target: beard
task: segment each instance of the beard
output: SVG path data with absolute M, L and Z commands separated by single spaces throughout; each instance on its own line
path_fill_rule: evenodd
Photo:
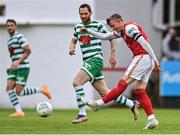
M 11 30 L 7 32 L 11 35 L 14 35 L 15 33 L 15 31 L 13 30 Z
M 82 21 L 85 25 L 86 24 L 90 22 L 90 18 L 86 18 L 88 19 L 84 18 L 84 20 L 82 17 Z

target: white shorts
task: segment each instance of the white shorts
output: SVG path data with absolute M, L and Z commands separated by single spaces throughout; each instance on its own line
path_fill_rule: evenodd
M 137 80 L 143 80 L 146 84 L 148 81 L 152 71 L 154 68 L 154 63 L 150 56 L 148 55 L 137 55 L 139 56 L 135 56 L 132 61 L 125 73 L 125 75 L 126 75 Z

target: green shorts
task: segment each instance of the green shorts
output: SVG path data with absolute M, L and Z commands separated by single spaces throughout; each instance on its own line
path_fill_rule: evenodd
M 81 69 L 85 71 L 90 77 L 91 78 L 90 82 L 92 83 L 96 80 L 100 80 L 104 79 L 103 72 L 102 74 L 103 66 L 103 60 L 99 58 L 92 58 L 84 62 L 83 67 Z
M 30 70 L 31 69 L 27 68 L 15 69 L 15 70 L 11 68 L 9 69 L 7 69 L 8 78 L 6 79 L 11 80 L 12 80 L 16 82 L 16 84 L 18 84 L 25 85 L 27 81 Z

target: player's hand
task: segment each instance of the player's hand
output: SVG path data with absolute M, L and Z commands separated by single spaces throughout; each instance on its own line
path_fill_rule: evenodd
M 114 68 L 117 62 L 116 57 L 112 56 L 109 58 L 109 63 L 111 64 L 111 68 Z
M 87 29 L 88 28 L 82 27 L 80 31 L 83 32 L 88 32 Z
M 153 62 L 155 63 L 155 68 L 159 73 L 161 71 L 161 67 L 159 61 L 157 60 Z
M 12 63 L 11 66 L 12 69 L 17 69 L 20 63 L 18 62 L 20 61 L 16 61 Z
M 75 49 L 70 49 L 69 51 L 69 55 L 75 55 Z

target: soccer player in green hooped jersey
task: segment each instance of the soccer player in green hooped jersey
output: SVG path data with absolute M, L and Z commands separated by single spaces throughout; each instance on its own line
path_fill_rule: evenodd
M 7 43 L 8 44 L 8 48 L 10 55 L 11 60 L 12 58 L 12 63 L 9 69 L 7 69 L 8 78 L 7 79 L 7 89 L 6 89 L 9 96 L 10 100 L 16 111 L 15 113 L 10 114 L 10 117 L 24 117 L 25 115 L 25 113 L 23 112 L 18 99 L 18 96 L 22 96 L 31 95 L 37 93 L 42 93 L 48 97 L 50 100 L 51 98 L 51 94 L 50 92 L 45 85 L 43 85 L 40 87 L 25 87 L 28 77 L 30 69 L 29 63 L 28 59 L 27 59 L 31 52 L 28 41 L 27 40 L 24 36 L 24 35 L 17 32 L 16 31 L 16 21 L 13 19 L 8 19 L 6 23 L 7 30 L 10 36 L 10 38 Z
M 91 13 L 92 15 L 91 7 L 87 4 L 81 4 L 79 8 L 79 14 L 82 21 L 82 23 L 77 24 L 74 28 L 74 35 L 71 41 L 69 50 L 69 54 L 71 55 L 75 55 L 75 50 L 77 42 L 78 40 L 79 42 L 83 59 L 83 65 L 82 67 L 75 77 L 73 81 L 73 84 L 76 95 L 77 105 L 78 103 L 79 112 L 77 116 L 71 123 L 76 124 L 87 121 L 88 119 L 85 107 L 85 105 L 82 101 L 84 97 L 85 94 L 83 89 L 83 85 L 89 81 L 101 96 L 103 96 L 107 94 L 109 90 L 106 85 L 103 74 L 102 75 L 103 65 L 103 58 L 102 51 L 101 40 L 91 35 L 86 32 L 82 32 L 81 29 L 82 27 L 86 27 L 87 29 L 91 29 L 98 32 L 105 33 L 107 32 L 106 28 L 102 23 L 94 21 L 91 20 Z M 138 116 L 138 110 L 139 103 L 136 101 L 132 101 L 123 96 L 119 96 L 115 101 L 118 103 L 125 105 L 130 107 L 134 115 L 134 119 L 137 120 Z M 110 40 L 111 46 L 111 55 L 109 61 L 113 68 L 114 67 L 116 63 L 115 52 L 115 48 L 113 40 Z

